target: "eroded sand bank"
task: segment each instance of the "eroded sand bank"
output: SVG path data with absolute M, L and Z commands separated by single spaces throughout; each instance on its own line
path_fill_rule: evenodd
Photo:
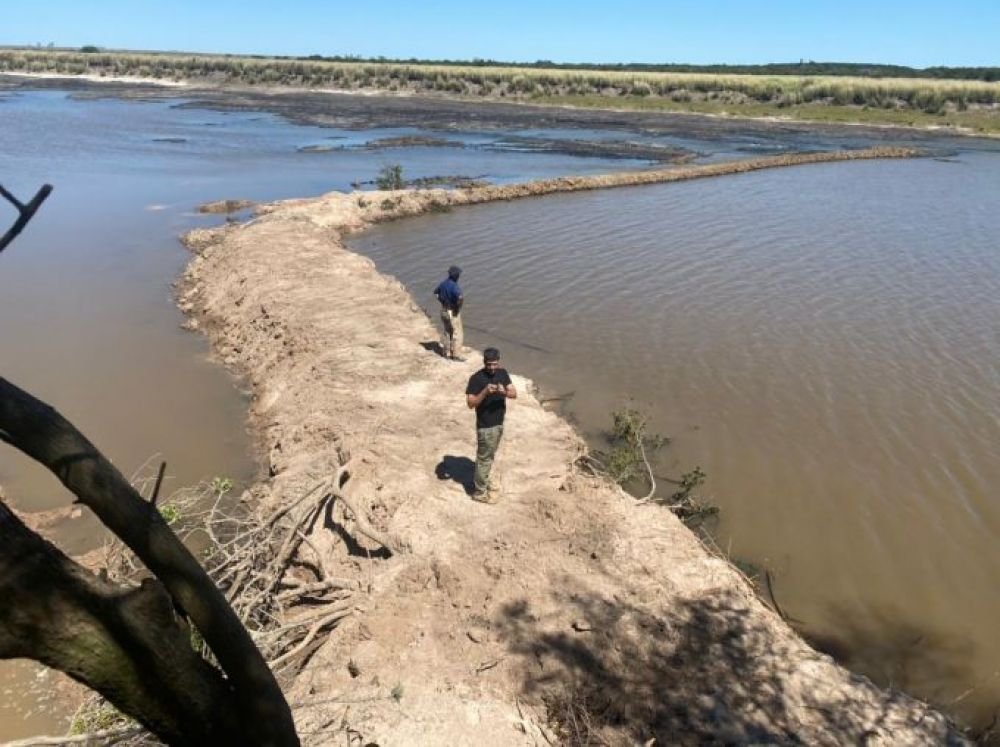
M 908 744 L 946 743 L 960 738 L 942 715 L 903 694 L 884 691 L 813 650 L 756 598 L 747 583 L 727 562 L 710 554 L 670 512 L 655 506 L 638 506 L 614 486 L 573 467 L 586 446 L 567 423 L 541 407 L 528 380 L 512 372 L 521 395 L 510 407 L 498 465 L 504 496 L 495 507 L 472 502 L 465 491 L 474 456 L 473 416 L 464 405 L 464 384 L 478 363 L 452 364 L 429 350 L 439 333 L 398 281 L 378 273 L 371 261 L 343 249 L 343 236 L 376 221 L 450 205 L 628 183 L 616 175 L 585 183 L 577 179 L 456 191 L 337 193 L 261 206 L 251 222 L 189 233 L 186 241 L 195 254 L 182 283 L 179 301 L 231 369 L 245 377 L 252 391 L 251 424 L 271 476 L 252 491 L 277 505 L 296 499 L 338 463 L 338 449 L 352 453 L 352 493 L 380 530 L 410 548 L 385 559 L 378 546 L 353 539 L 351 516 L 339 507 L 309 535 L 308 558 L 335 575 L 356 577 L 366 591 L 356 613 L 341 624 L 288 689 L 304 743 L 339 744 L 352 733 L 378 745 L 539 744 L 559 741 L 556 724 L 586 724 L 611 743 L 703 744 L 707 743 Z M 680 179 L 711 175 L 713 167 L 691 167 Z M 767 167 L 762 158 L 734 170 Z

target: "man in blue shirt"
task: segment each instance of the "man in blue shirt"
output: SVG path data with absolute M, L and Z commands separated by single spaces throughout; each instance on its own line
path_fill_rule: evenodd
M 460 313 L 464 300 L 461 289 L 457 282 L 461 273 L 461 269 L 453 265 L 448 270 L 448 277 L 435 288 L 434 293 L 441 305 L 441 317 L 445 333 L 444 355 L 452 360 L 464 361 L 460 356 L 463 342 L 463 328 Z

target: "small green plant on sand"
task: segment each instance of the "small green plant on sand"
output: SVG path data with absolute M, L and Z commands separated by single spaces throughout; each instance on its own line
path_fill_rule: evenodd
M 69 736 L 77 736 L 85 734 L 90 734 L 128 725 L 134 722 L 109 703 L 101 699 L 95 703 L 89 701 L 77 711 L 72 720 L 69 729 Z
M 402 166 L 398 164 L 388 164 L 381 168 L 375 180 L 375 184 L 379 190 L 387 191 L 404 189 L 406 185 L 405 181 L 403 177 Z
M 182 516 L 181 510 L 174 504 L 167 503 L 158 507 L 159 512 L 168 525 L 172 526 L 180 520 Z
M 231 491 L 234 485 L 234 481 L 230 478 L 225 476 L 217 476 L 213 478 L 211 485 L 212 492 L 218 495 L 223 495 Z

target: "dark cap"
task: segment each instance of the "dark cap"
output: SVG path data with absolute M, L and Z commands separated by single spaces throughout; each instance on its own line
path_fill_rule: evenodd
M 496 361 L 500 359 L 500 354 L 499 350 L 493 347 L 485 348 L 483 355 L 484 361 Z
M 455 265 L 453 265 L 448 268 L 448 276 L 453 279 L 458 279 L 462 272 L 461 268 Z

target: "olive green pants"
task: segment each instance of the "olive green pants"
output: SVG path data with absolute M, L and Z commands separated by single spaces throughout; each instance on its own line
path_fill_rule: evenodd
M 503 425 L 477 429 L 477 449 L 474 482 L 475 491 L 479 494 L 490 492 L 492 488 L 490 477 L 493 464 L 503 433 Z

